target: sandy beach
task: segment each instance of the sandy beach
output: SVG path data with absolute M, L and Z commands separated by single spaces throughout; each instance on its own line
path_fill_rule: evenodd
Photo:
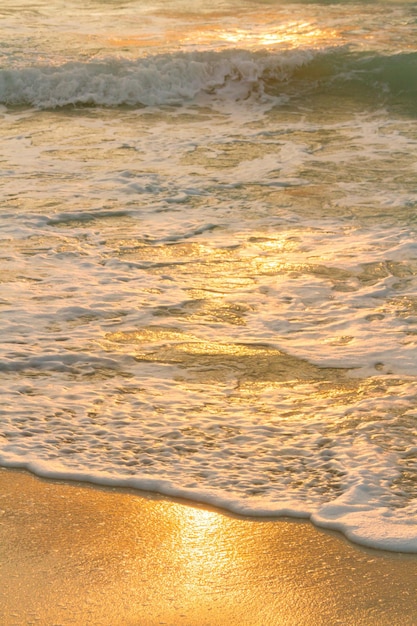
M 262 521 L 232 517 L 221 512 L 152 495 L 41 480 L 25 472 L 1 469 L 0 474 L 0 623 L 4 626 L 38 624 L 53 626 L 72 624 L 114 626 L 167 624 L 172 625 L 324 625 L 412 625 L 417 623 L 417 556 L 367 550 L 351 544 L 340 535 L 319 530 L 307 522 L 287 519 Z

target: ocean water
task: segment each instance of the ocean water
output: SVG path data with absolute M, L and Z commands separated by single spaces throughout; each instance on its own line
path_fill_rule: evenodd
M 417 552 L 417 11 L 416 2 L 330 2 L 93 0 L 3 0 L 0 9 L 0 321 L 1 339 L 0 465 L 28 469 L 38 475 L 147 489 L 216 505 L 233 512 L 257 516 L 289 515 L 310 518 L 316 525 L 337 529 L 357 543 L 397 551 Z

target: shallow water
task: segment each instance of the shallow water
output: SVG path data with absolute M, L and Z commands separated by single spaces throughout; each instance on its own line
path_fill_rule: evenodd
M 310 516 L 315 523 L 340 529 L 355 541 L 392 550 L 417 551 L 416 500 L 417 250 L 416 235 L 417 77 L 416 10 L 412 3 L 291 4 L 222 2 L 207 8 L 203 4 L 131 2 L 87 2 L 75 10 L 64 2 L 3 2 L 1 14 L 0 116 L 1 217 L 0 322 L 2 330 L 0 460 L 3 465 L 25 467 L 41 475 L 133 486 L 215 504 L 240 513 Z

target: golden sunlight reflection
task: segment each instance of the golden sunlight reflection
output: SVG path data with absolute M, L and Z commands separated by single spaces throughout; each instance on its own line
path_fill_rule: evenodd
M 175 561 L 176 583 L 177 598 L 182 598 L 184 602 L 199 606 L 205 612 L 217 598 L 217 594 L 222 593 L 224 588 L 228 588 L 229 600 L 234 596 L 239 596 L 241 583 L 246 577 L 248 567 L 254 566 L 256 557 L 252 550 L 239 549 L 239 537 L 247 536 L 248 529 L 237 521 L 216 511 L 176 504 L 169 507 L 162 505 L 165 522 L 169 524 L 171 533 L 169 539 L 170 559 Z
M 231 556 L 225 550 L 219 549 L 219 537 L 222 531 L 222 524 L 223 518 L 216 512 L 200 508 L 188 507 L 179 507 L 174 510 L 176 518 L 174 528 L 173 541 L 177 544 L 176 548 L 182 556 L 185 569 L 195 573 L 207 568 L 211 571 L 224 569 Z
M 307 22 L 290 22 L 268 30 L 258 29 L 243 29 L 225 30 L 216 34 L 220 39 L 238 45 L 242 45 L 245 47 L 271 46 L 286 45 L 286 47 L 299 47 L 303 45 L 308 45 L 337 36 L 335 31 L 323 30 L 311 23 Z
M 120 48 L 146 48 L 176 43 L 186 48 L 212 48 L 219 49 L 233 47 L 251 49 L 255 48 L 275 47 L 296 48 L 306 46 L 318 46 L 327 44 L 341 35 L 336 30 L 319 28 L 314 22 L 304 21 L 286 21 L 272 24 L 268 16 L 255 15 L 246 19 L 242 27 L 230 27 L 220 28 L 209 23 L 200 23 L 185 24 L 180 33 L 168 29 L 152 36 L 148 33 L 142 34 L 129 34 L 118 36 L 109 36 L 106 40 L 110 46 Z

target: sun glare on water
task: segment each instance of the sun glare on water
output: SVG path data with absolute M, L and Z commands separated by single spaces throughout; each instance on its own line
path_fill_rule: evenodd
M 289 22 L 269 30 L 259 29 L 244 29 L 226 30 L 215 33 L 220 40 L 245 47 L 273 47 L 283 45 L 287 47 L 298 47 L 304 45 L 310 45 L 326 39 L 336 37 L 335 33 L 331 31 L 324 31 L 315 25 L 308 22 Z
M 245 19 L 245 24 L 238 27 L 221 27 L 207 23 L 192 23 L 184 25 L 180 32 L 168 29 L 156 36 L 134 34 L 117 37 L 108 37 L 108 43 L 113 47 L 153 48 L 163 43 L 172 45 L 176 43 L 183 49 L 200 49 L 204 48 L 217 49 L 222 49 L 230 47 L 248 49 L 271 48 L 286 48 L 315 47 L 328 44 L 339 36 L 336 31 L 328 29 L 321 29 L 314 22 L 302 21 L 285 21 L 281 23 L 273 23 L 269 20 L 254 20 L 249 23 Z

